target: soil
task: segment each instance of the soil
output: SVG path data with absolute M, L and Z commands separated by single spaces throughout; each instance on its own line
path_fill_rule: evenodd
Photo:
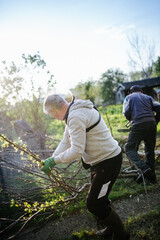
M 32 240 L 30 239 L 39 240 L 59 240 L 65 237 L 66 238 L 71 236 L 73 232 L 79 232 L 82 230 L 86 230 L 90 231 L 94 229 L 97 230 L 97 223 L 94 217 L 85 209 L 82 213 L 78 212 L 68 216 L 63 217 L 59 220 L 49 222 L 43 226 L 39 229 L 34 228 L 26 230 L 20 235 L 15 239 L 20 240 Z M 160 204 L 160 176 L 158 176 L 158 183 L 154 185 L 153 189 L 151 191 L 136 195 L 136 196 L 114 201 L 114 205 L 117 212 L 120 216 L 123 221 L 126 221 L 130 217 L 134 217 L 150 211 L 156 209 Z M 147 239 L 149 238 L 144 238 Z

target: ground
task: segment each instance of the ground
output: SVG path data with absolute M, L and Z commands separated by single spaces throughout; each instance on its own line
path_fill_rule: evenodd
M 159 162 L 156 168 L 156 173 L 158 181 L 157 184 L 152 185 L 150 190 L 146 191 L 145 184 L 143 192 L 136 195 L 131 195 L 121 199 L 113 201 L 113 203 L 117 212 L 125 224 L 125 225 L 131 233 L 131 240 L 160 240 L 160 177 L 160 167 Z M 80 210 L 69 215 L 65 215 L 58 220 L 51 220 L 45 223 L 38 227 L 32 226 L 30 224 L 24 228 L 24 230 L 17 236 L 13 239 L 20 240 L 62 240 L 71 238 L 74 232 L 81 232 L 85 230 L 94 233 L 98 230 L 96 220 L 86 209 Z M 78 238 L 73 239 L 80 240 L 95 240 L 98 239 L 94 237 L 90 238 Z M 142 217 L 143 214 L 150 214 L 149 217 Z M 154 211 L 159 214 L 155 215 L 150 212 Z M 139 219 L 139 215 L 141 220 L 132 220 L 135 219 Z M 145 232 L 150 231 L 148 235 Z M 3 240 L 7 240 L 6 236 Z M 153 231 L 153 237 L 151 236 Z M 155 219 L 158 218 L 159 220 Z
M 73 232 L 79 232 L 85 230 L 92 231 L 92 229 L 97 230 L 97 225 L 96 221 L 92 215 L 88 213 L 86 209 L 84 209 L 83 212 L 79 212 L 66 216 L 59 220 L 49 222 L 40 228 L 30 228 L 24 231 L 20 236 L 15 239 L 20 240 L 32 240 L 30 239 L 39 240 L 59 240 L 63 238 L 71 237 Z M 141 215 L 152 211 L 156 209 L 160 206 L 160 177 L 158 174 L 158 183 L 153 186 L 152 190 L 148 191 L 149 192 L 144 192 L 135 196 L 131 196 L 127 198 L 115 201 L 114 200 L 114 205 L 118 213 L 121 217 L 124 222 L 128 219 L 133 217 L 137 217 Z M 141 227 L 134 225 L 135 230 L 137 229 L 141 229 Z M 134 236 L 130 239 L 141 239 Z M 160 229 L 156 229 L 156 231 L 160 232 Z M 153 239 L 152 238 L 142 238 L 145 239 Z M 155 238 L 160 240 L 160 238 Z

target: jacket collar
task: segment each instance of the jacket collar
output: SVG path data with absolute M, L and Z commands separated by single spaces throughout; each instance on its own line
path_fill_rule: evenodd
M 67 123 L 67 121 L 69 113 L 70 108 L 73 104 L 75 99 L 75 96 L 73 96 L 72 99 L 71 103 L 70 103 L 68 108 L 64 116 L 63 120 L 65 120 L 66 125 Z

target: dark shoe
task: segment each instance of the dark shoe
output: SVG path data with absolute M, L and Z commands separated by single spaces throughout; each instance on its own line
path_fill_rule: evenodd
M 139 174 L 136 180 L 137 183 L 139 184 L 143 182 L 143 176 L 145 178 L 150 176 L 152 174 L 152 170 L 149 168 L 147 168 L 147 169 L 143 171 L 143 172 Z
M 123 225 L 122 221 L 116 212 L 111 208 L 111 212 L 110 213 L 103 221 L 107 228 L 110 229 L 110 230 L 113 234 L 113 240 L 129 240 L 130 236 L 130 234 L 124 229 L 124 225 Z
M 101 219 L 97 219 L 97 223 L 98 227 L 98 229 L 100 225 L 102 229 L 97 231 L 96 234 L 97 236 L 102 237 L 109 237 L 110 235 L 110 238 L 113 234 L 113 232 L 107 227 L 106 226 L 104 223 L 105 222 Z M 115 209 L 113 204 L 110 199 L 110 209 L 111 207 L 114 211 Z
M 96 232 L 96 235 L 100 237 L 108 237 L 113 235 L 113 234 L 110 229 L 106 227 L 106 228 L 103 229 Z
M 147 177 L 146 176 L 147 183 L 156 184 L 157 182 L 156 175 L 153 173 L 151 174 Z

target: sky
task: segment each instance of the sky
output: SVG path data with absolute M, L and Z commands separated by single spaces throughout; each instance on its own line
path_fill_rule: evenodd
M 160 0 L 64 0 L 29 0 L 25 1 L 19 0 L 0 0 L 0 61 L 5 60 L 9 62 L 13 61 L 16 63 L 22 62 L 22 54 L 35 54 L 39 52 L 41 56 L 45 61 L 48 69 L 52 72 L 57 83 L 56 88 L 57 93 L 67 92 L 71 88 L 75 87 L 80 82 L 84 82 L 90 79 L 98 80 L 104 72 L 111 68 L 118 68 L 127 74 L 130 70 L 128 54 L 130 47 L 128 37 L 136 33 L 140 38 L 142 36 L 150 42 L 155 43 L 155 58 L 160 55 Z

